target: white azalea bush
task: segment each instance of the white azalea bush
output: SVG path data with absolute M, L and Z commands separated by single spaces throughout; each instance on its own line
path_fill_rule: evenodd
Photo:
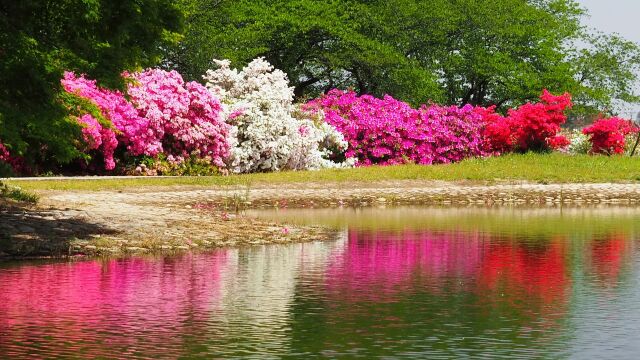
M 567 136 L 570 142 L 568 148 L 568 152 L 574 155 L 581 154 L 585 154 L 589 153 L 590 149 L 591 149 L 592 145 L 589 139 L 589 136 L 584 134 L 581 130 L 572 130 Z
M 240 71 L 231 68 L 229 60 L 214 60 L 219 68 L 215 70 L 209 70 L 204 77 L 208 89 L 224 103 L 227 122 L 231 125 L 230 136 L 231 153 L 227 160 L 227 166 L 231 172 L 238 173 L 312 169 L 352 166 L 353 160 L 338 162 L 332 159 L 342 159 L 348 145 L 341 133 L 323 121 L 314 121 L 293 105 L 293 89 L 289 84 L 286 73 L 276 69 L 261 57 L 254 60 Z

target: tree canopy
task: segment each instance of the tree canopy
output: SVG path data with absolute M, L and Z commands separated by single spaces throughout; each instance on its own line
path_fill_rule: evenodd
M 105 85 L 115 87 L 122 85 L 121 71 L 159 63 L 163 48 L 177 39 L 177 33 L 181 28 L 181 13 L 171 0 L 22 0 L 18 1 L 2 0 L 0 4 L 0 140 L 9 147 L 12 153 L 33 157 L 40 156 L 53 156 L 55 160 L 63 162 L 77 156 L 73 142 L 79 131 L 77 123 L 68 119 L 69 108 L 80 105 L 77 100 L 64 95 L 60 83 L 64 71 L 69 70 L 87 74 Z
M 431 101 L 461 104 L 512 106 L 537 98 L 543 88 L 558 92 L 571 91 L 577 101 L 576 111 L 594 112 L 610 107 L 615 100 L 638 102 L 639 98 L 632 93 L 640 52 L 638 45 L 616 36 L 593 34 L 579 23 L 585 11 L 573 0 L 269 0 L 262 1 L 241 0 L 183 0 L 181 6 L 189 14 L 184 40 L 167 55 L 167 63 L 195 80 L 211 66 L 213 58 L 227 58 L 236 63 L 246 63 L 259 55 L 290 75 L 297 97 L 313 97 L 333 87 L 350 87 L 361 93 L 380 95 L 387 93 L 414 104 Z

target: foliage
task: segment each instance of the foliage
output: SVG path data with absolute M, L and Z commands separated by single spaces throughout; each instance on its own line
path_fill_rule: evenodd
M 165 66 L 174 67 L 194 78 L 210 67 L 212 58 L 226 58 L 238 63 L 246 63 L 259 55 L 289 74 L 297 99 L 313 98 L 334 88 L 353 88 L 359 95 L 368 94 L 380 97 L 387 93 L 415 105 L 431 100 L 439 103 L 482 106 L 496 105 L 499 112 L 535 99 L 544 87 L 555 93 L 569 92 L 574 94 L 576 113 L 596 113 L 604 108 L 612 109 L 617 100 L 639 102 L 634 93 L 634 83 L 640 61 L 640 46 L 617 36 L 606 36 L 595 33 L 580 24 L 584 11 L 575 0 L 432 0 L 427 2 L 416 0 L 361 1 L 355 0 L 316 1 L 312 0 L 225 1 L 217 0 L 181 0 L 180 5 L 187 15 L 185 39 L 177 46 L 168 48 Z
M 9 199 L 21 202 L 35 203 L 40 199 L 37 195 L 24 190 L 19 187 L 13 186 L 0 182 L 0 199 L 4 198 L 5 199 Z
M 631 121 L 615 117 L 610 118 L 601 118 L 588 127 L 583 129 L 583 133 L 588 136 L 592 144 L 591 153 L 596 154 L 605 154 L 609 155 L 618 154 L 623 154 L 625 150 L 627 136 L 631 134 L 636 133 L 640 130 Z
M 347 0 L 321 1 L 306 0 L 232 1 L 206 0 L 182 0 L 181 5 L 187 16 L 187 28 L 184 39 L 177 47 L 170 48 L 167 58 L 167 66 L 174 67 L 189 77 L 194 78 L 213 66 L 211 59 L 229 59 L 235 63 L 247 64 L 256 57 L 263 57 L 277 68 L 286 72 L 291 80 L 296 98 L 316 96 L 335 87 L 341 88 L 356 87 L 360 93 L 384 94 L 391 93 L 416 103 L 431 98 L 442 100 L 435 74 L 397 46 L 387 37 L 401 30 L 385 25 L 388 19 L 381 18 L 380 6 L 370 2 Z
M 173 157 L 172 155 L 166 156 L 162 153 L 155 157 L 144 157 L 138 161 L 138 165 L 128 167 L 126 172 L 128 175 L 149 176 L 156 176 L 160 175 L 167 176 L 211 176 L 220 174 L 219 168 L 213 164 L 211 158 L 206 157 L 202 158 L 191 155 L 189 158 Z
M 113 0 L 60 0 L 56 1 L 38 0 L 22 1 L 1 1 L 0 6 L 0 85 L 0 137 L 15 156 L 25 157 L 29 163 L 65 163 L 79 156 L 76 146 L 82 135 L 76 118 L 69 118 L 60 81 L 65 69 L 88 74 L 106 86 L 123 86 L 120 75 L 123 70 L 152 65 L 159 61 L 160 50 L 171 42 L 176 41 L 176 33 L 181 27 L 181 15 L 176 6 L 170 0 L 141 0 L 135 1 Z
M 323 112 L 327 122 L 337 128 L 350 144 L 345 156 L 357 158 L 360 165 L 370 165 L 374 164 L 389 165 L 405 163 L 429 164 L 454 162 L 469 157 L 484 155 L 480 134 L 482 119 L 472 106 L 458 107 L 424 106 L 418 110 L 405 103 L 388 96 L 378 99 L 368 95 L 358 96 L 354 91 L 346 92 L 338 90 L 332 90 L 326 95 L 307 104 L 307 109 Z
M 227 122 L 232 125 L 231 136 L 232 145 L 231 154 L 227 162 L 229 170 L 235 173 L 265 171 L 312 169 L 340 166 L 329 159 L 332 150 L 336 147 L 343 150 L 346 145 L 335 129 L 325 125 L 317 125 L 309 119 L 298 119 L 293 116 L 300 113 L 293 107 L 293 89 L 289 87 L 287 76 L 281 70 L 275 70 L 265 59 L 257 58 L 241 71 L 231 69 L 229 60 L 217 61 L 219 68 L 215 70 L 209 70 L 205 76 L 209 90 L 227 106 Z

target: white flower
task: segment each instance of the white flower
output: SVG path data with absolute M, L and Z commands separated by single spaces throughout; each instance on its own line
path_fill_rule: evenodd
M 275 69 L 262 57 L 254 60 L 240 71 L 230 68 L 229 60 L 213 60 L 220 67 L 216 70 L 208 70 L 204 77 L 208 89 L 220 98 L 225 107 L 225 117 L 232 128 L 230 132 L 231 154 L 227 161 L 229 169 L 236 173 L 288 170 L 317 169 L 331 167 L 353 166 L 352 160 L 338 164 L 328 159 L 336 152 L 345 152 L 347 144 L 342 136 L 335 128 L 323 122 L 319 126 L 306 117 L 296 118 L 293 114 L 303 114 L 293 105 L 294 93 L 284 72 Z

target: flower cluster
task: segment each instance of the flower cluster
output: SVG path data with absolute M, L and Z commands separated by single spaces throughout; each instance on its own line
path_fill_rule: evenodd
M 224 120 L 222 106 L 219 100 L 215 97 L 203 86 L 195 82 L 189 82 L 185 83 L 181 75 L 175 71 L 168 72 L 158 69 L 151 69 L 131 76 L 135 80 L 128 86 L 128 93 L 140 117 L 148 120 L 148 132 L 158 147 L 152 152 L 145 152 L 145 155 L 154 155 L 160 152 L 168 156 L 177 156 L 186 157 L 195 154 L 202 158 L 209 157 L 213 164 L 220 167 L 224 166 L 224 159 L 229 155 L 229 145 L 227 140 L 229 127 Z
M 86 150 L 96 150 L 100 149 L 104 156 L 105 169 L 110 170 L 115 169 L 115 161 L 113 155 L 118 144 L 115 133 L 110 128 L 102 126 L 94 117 L 89 114 L 86 114 L 77 118 L 78 122 L 83 125 L 82 132 L 85 143 L 87 147 Z
M 631 134 L 636 133 L 640 130 L 630 121 L 616 117 L 610 118 L 603 118 L 596 121 L 590 126 L 583 129 L 583 133 L 588 136 L 592 144 L 591 153 L 596 154 L 605 154 L 609 155 L 616 154 L 623 154 L 625 150 L 626 137 Z
M 134 155 L 157 152 L 156 147 L 149 139 L 147 120 L 138 116 L 137 110 L 127 100 L 121 92 L 104 89 L 97 86 L 96 81 L 87 79 L 83 76 L 78 77 L 73 72 L 65 72 L 64 77 L 61 82 L 66 91 L 88 100 L 95 104 L 104 116 L 119 133 L 120 140 L 127 145 L 128 150 Z M 115 169 L 114 153 L 115 147 L 109 139 L 101 149 L 103 132 L 110 140 L 112 136 L 106 133 L 112 130 L 105 126 L 89 115 L 78 117 L 78 121 L 83 127 L 83 135 L 89 150 L 97 150 L 102 152 L 107 170 Z
M 23 158 L 18 156 L 12 156 L 9 150 L 0 140 L 0 163 L 4 163 L 8 165 L 13 172 L 17 174 L 23 173 L 27 173 L 28 171 Z
M 537 151 L 560 146 L 567 146 L 565 139 L 556 137 L 566 119 L 565 110 L 572 108 L 571 96 L 567 94 L 556 96 L 544 89 L 539 103 L 528 103 L 518 108 L 509 110 L 507 118 L 495 113 L 493 108 L 481 109 L 486 125 L 483 135 L 488 146 L 494 153 L 503 153 L 511 151 L 525 151 L 532 150 Z
M 357 158 L 359 166 L 376 164 L 387 165 L 411 162 L 421 164 L 445 163 L 462 160 L 467 157 L 484 155 L 483 144 L 480 134 L 482 124 L 481 117 L 472 106 L 458 107 L 425 106 L 416 109 L 389 96 L 380 99 L 367 95 L 359 96 L 351 91 L 332 90 L 328 94 L 305 105 L 308 111 L 322 111 L 326 122 L 342 133 L 350 145 L 345 156 Z
M 329 126 L 315 123 L 309 118 L 295 118 L 301 113 L 293 104 L 293 90 L 289 85 L 286 74 L 274 68 L 262 58 L 257 58 L 240 71 L 230 68 L 229 60 L 215 61 L 219 68 L 215 70 L 209 70 L 204 77 L 208 89 L 226 105 L 227 122 L 232 126 L 230 140 L 232 146 L 230 155 L 227 160 L 229 170 L 236 173 L 286 170 L 312 169 L 341 166 L 329 159 L 331 148 L 345 149 L 346 143 L 341 139 L 341 135 Z
M 556 135 L 552 137 L 546 139 L 547 145 L 551 150 L 563 151 L 567 152 L 566 151 L 571 144 L 571 142 L 566 136 L 562 135 Z
M 229 147 L 227 141 L 228 127 L 224 121 L 222 107 L 218 99 L 213 96 L 200 84 L 193 82 L 185 83 L 178 73 L 159 70 L 148 70 L 134 75 L 124 74 L 132 80 L 127 89 L 132 101 L 127 100 L 121 92 L 104 89 L 97 86 L 96 82 L 69 72 L 65 73 L 62 83 L 66 91 L 91 101 L 98 106 L 104 117 L 110 121 L 114 129 L 99 122 L 89 114 L 78 117 L 78 121 L 83 127 L 82 132 L 88 150 L 97 150 L 103 154 L 107 171 L 115 168 L 114 152 L 119 143 L 123 144 L 130 155 L 137 156 L 141 155 L 155 156 L 161 153 L 178 156 L 189 156 L 193 154 L 210 159 L 215 166 L 224 166 L 223 160 L 228 154 Z

